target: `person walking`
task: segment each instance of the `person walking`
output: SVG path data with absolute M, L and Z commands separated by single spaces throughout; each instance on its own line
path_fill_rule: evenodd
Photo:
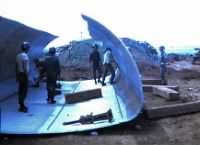
M 93 49 L 93 50 L 90 55 L 89 57 L 89 61 L 92 67 L 93 76 L 95 83 L 96 84 L 98 83 L 96 82 L 101 82 L 100 78 L 101 78 L 102 71 L 101 66 L 101 59 L 100 54 L 98 50 L 98 45 L 96 44 L 92 47 Z M 98 80 L 95 79 L 97 79 L 96 76 L 97 70 L 98 72 Z
M 111 73 L 110 84 L 114 84 L 114 80 L 113 82 L 115 75 L 115 74 L 111 61 L 111 49 L 110 48 L 106 48 L 106 50 L 104 54 L 104 58 L 103 63 L 104 69 L 102 81 L 102 86 L 103 86 L 107 85 L 105 83 L 105 77 L 106 77 L 108 72 L 110 72 Z
M 47 99 L 48 103 L 52 104 L 56 103 L 56 99 L 55 101 L 54 98 L 56 94 L 56 84 L 57 78 L 60 74 L 60 63 L 58 57 L 54 54 L 56 53 L 56 49 L 55 47 L 51 47 L 50 49 L 49 47 L 49 56 L 45 58 L 44 63 L 44 69 L 46 73 L 47 83 L 47 91 L 48 97 Z
M 28 112 L 28 107 L 25 106 L 25 100 L 27 96 L 28 90 L 29 73 L 29 59 L 28 52 L 30 48 L 30 46 L 28 42 L 23 42 L 21 46 L 21 52 L 16 57 L 16 78 L 18 82 L 18 101 L 20 108 L 19 106 L 19 111 L 24 113 Z

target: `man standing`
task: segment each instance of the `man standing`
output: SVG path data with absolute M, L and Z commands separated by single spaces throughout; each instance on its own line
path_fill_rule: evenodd
M 109 48 L 107 48 L 104 54 L 104 62 L 103 60 L 104 70 L 102 82 L 102 86 L 105 86 L 106 85 L 104 81 L 105 81 L 105 78 L 109 70 L 110 74 L 111 72 L 110 84 L 113 84 L 114 83 L 113 79 L 114 81 L 115 73 L 113 67 L 111 63 L 111 49 Z
M 28 108 L 25 106 L 24 102 L 27 96 L 28 90 L 29 73 L 29 58 L 27 54 L 30 48 L 30 46 L 28 42 L 23 42 L 23 45 L 22 43 L 21 48 L 22 52 L 17 55 L 16 60 L 16 77 L 19 85 L 18 90 L 18 102 L 20 107 L 19 110 L 21 112 L 28 112 Z
M 167 84 L 166 77 L 166 60 L 165 47 L 164 46 L 160 46 L 159 51 L 160 49 L 160 56 L 161 54 L 160 59 L 160 71 L 161 83 L 162 85 L 166 85 Z
M 54 98 L 56 94 L 56 84 L 57 78 L 60 73 L 60 64 L 59 60 L 57 56 L 55 56 L 56 50 L 56 48 L 54 47 L 50 48 L 49 49 L 49 55 L 46 59 L 45 57 L 44 65 L 44 69 L 46 73 L 47 81 L 47 91 L 48 95 L 47 102 L 53 104 L 57 102 L 54 99 Z
M 98 45 L 96 44 L 92 47 L 93 49 L 93 50 L 91 54 L 90 53 L 89 61 L 92 66 L 93 76 L 95 83 L 96 84 L 97 84 L 96 75 L 97 70 L 98 72 L 98 82 L 102 81 L 100 80 L 102 71 L 101 68 L 101 59 L 100 55 L 98 51 Z

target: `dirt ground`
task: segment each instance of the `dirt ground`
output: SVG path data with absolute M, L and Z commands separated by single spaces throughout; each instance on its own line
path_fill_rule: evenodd
M 72 144 L 75 145 L 96 145 L 94 144 L 103 145 L 150 145 L 148 144 L 155 145 L 165 144 L 167 145 L 184 144 L 199 145 L 200 139 L 200 123 L 199 119 L 200 115 L 200 112 L 194 113 L 170 117 L 163 118 L 159 119 L 148 119 L 143 113 L 134 120 L 132 122 L 111 127 L 97 130 L 93 131 L 70 134 L 49 135 L 25 136 L 11 136 L 5 135 L 1 136 L 0 145 L 42 145 L 55 145 L 53 144 L 68 145 Z M 200 101 L 200 65 L 192 65 L 190 61 L 186 60 L 176 61 L 167 65 L 168 69 L 167 73 L 168 85 L 174 85 L 179 87 L 180 95 L 182 102 Z M 67 68 L 62 70 L 62 78 L 65 80 L 91 79 L 91 71 L 88 69 L 71 69 Z M 143 65 L 140 69 L 141 73 L 144 78 L 159 78 L 159 68 L 155 66 Z M 145 97 L 145 103 L 160 103 L 155 99 L 150 99 Z

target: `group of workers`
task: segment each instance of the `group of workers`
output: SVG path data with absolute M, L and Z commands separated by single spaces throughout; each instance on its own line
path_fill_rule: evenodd
M 95 84 L 97 84 L 97 82 L 102 84 L 102 86 L 105 86 L 106 85 L 105 81 L 105 77 L 106 77 L 108 72 L 112 73 L 111 74 L 110 80 L 110 84 L 113 84 L 114 82 L 115 73 L 114 70 L 112 63 L 112 60 L 113 56 L 112 58 L 111 48 L 106 48 L 103 58 L 103 62 L 102 64 L 101 58 L 100 54 L 98 50 L 98 46 L 96 43 L 93 47 L 93 51 L 91 53 L 89 57 L 89 61 L 92 67 L 93 76 Z M 102 65 L 103 63 L 103 71 L 104 69 L 103 73 L 103 77 L 102 74 Z M 95 76 L 97 76 L 96 74 L 98 71 L 98 78 Z M 101 79 L 102 76 L 102 81 Z
M 29 67 L 29 58 L 28 54 L 30 47 L 29 43 L 28 42 L 24 42 L 21 46 L 21 52 L 17 55 L 16 60 L 16 77 L 19 85 L 18 90 L 18 95 L 19 111 L 22 112 L 28 112 L 28 108 L 24 103 L 28 92 L 29 72 L 30 68 Z M 109 71 L 111 75 L 110 80 L 110 84 L 114 84 L 115 82 L 114 83 L 115 72 L 112 64 L 113 60 L 111 48 L 106 48 L 105 52 L 103 56 L 103 62 L 101 61 L 101 57 L 99 52 L 98 49 L 98 45 L 96 44 L 92 47 L 93 49 L 89 56 L 89 61 L 91 65 L 93 74 L 94 82 L 96 84 L 100 82 L 102 86 L 106 86 L 105 79 Z M 45 57 L 43 64 L 43 72 L 45 72 L 47 88 L 47 96 L 48 94 L 47 101 L 48 103 L 53 104 L 57 102 L 54 98 L 56 94 L 56 85 L 57 79 L 61 72 L 60 63 L 58 57 L 54 54 L 56 54 L 56 49 L 57 48 L 53 47 L 49 49 L 49 56 Z M 161 80 L 163 85 L 166 85 L 166 77 L 165 79 L 166 67 L 165 50 L 164 46 L 160 46 L 160 53 L 161 57 L 160 62 L 160 74 Z M 97 71 L 98 73 L 98 78 L 97 75 Z
M 25 104 L 25 100 L 27 96 L 28 91 L 29 79 L 29 73 L 30 69 L 29 62 L 29 58 L 28 53 L 30 49 L 30 44 L 27 42 L 23 42 L 21 46 L 21 51 L 16 57 L 16 78 L 18 82 L 18 95 L 19 111 L 22 112 L 28 112 L 28 108 Z M 44 61 L 43 62 L 41 67 L 40 63 L 35 60 L 35 63 L 40 70 L 38 71 L 43 71 L 42 76 L 44 76 L 43 72 L 44 73 L 45 73 L 46 78 L 47 90 L 47 96 L 48 94 L 47 101 L 48 103 L 53 104 L 57 102 L 54 98 L 56 94 L 56 84 L 58 76 L 60 76 L 61 69 L 60 67 L 60 63 L 58 57 L 54 54 L 56 54 L 56 49 L 56 47 L 49 48 L 49 56 L 45 57 Z M 95 81 L 95 85 L 97 82 L 102 83 L 102 87 L 106 85 L 105 80 L 106 75 L 110 70 L 111 76 L 110 83 L 113 84 L 114 82 L 113 80 L 115 76 L 115 73 L 113 67 L 111 63 L 111 49 L 109 48 L 106 49 L 103 62 L 104 68 L 102 80 L 101 81 L 102 69 L 102 64 L 100 54 L 98 51 L 98 46 L 96 43 L 93 47 L 93 50 L 89 57 L 90 61 L 92 65 L 93 72 L 93 76 Z M 96 78 L 96 73 L 98 70 L 98 81 Z M 39 82 L 41 78 L 37 78 Z M 39 86 L 38 82 L 37 86 Z
M 30 44 L 27 42 L 23 42 L 21 46 L 21 51 L 16 57 L 16 78 L 18 82 L 18 95 L 19 111 L 22 112 L 28 112 L 28 108 L 25 104 L 25 100 L 27 96 L 28 91 L 29 79 L 29 73 L 30 69 L 29 62 L 29 58 L 28 53 L 30 48 Z M 58 57 L 55 55 L 56 51 L 56 48 L 53 47 L 49 49 L 49 56 L 45 58 L 43 66 L 45 68 L 43 68 L 45 72 L 47 87 L 47 95 L 48 95 L 47 99 L 48 103 L 52 104 L 56 103 L 56 100 L 54 100 L 56 85 L 57 78 L 60 73 L 60 65 Z
M 100 80 L 102 72 L 101 65 L 102 62 L 101 61 L 100 53 L 98 51 L 98 45 L 95 44 L 93 47 L 93 51 L 90 55 L 90 63 L 92 63 L 93 73 L 94 80 L 96 85 L 98 81 L 102 83 L 102 86 L 105 86 L 105 78 L 109 70 L 110 74 L 111 72 L 110 84 L 113 84 L 114 82 L 115 73 L 111 62 L 111 49 L 109 48 L 107 48 L 104 54 L 103 61 L 104 70 L 103 74 L 102 81 Z M 164 46 L 160 46 L 159 48 L 160 54 L 160 76 L 162 86 L 167 84 L 166 77 L 166 57 L 165 48 Z M 98 78 L 96 78 L 96 73 L 98 70 Z

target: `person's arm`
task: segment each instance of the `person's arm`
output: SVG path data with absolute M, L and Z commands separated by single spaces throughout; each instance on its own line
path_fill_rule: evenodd
M 58 74 L 59 76 L 61 72 L 61 68 L 59 58 L 58 60 Z
M 15 68 L 16 80 L 18 81 L 19 80 L 18 67 L 18 63 L 16 62 Z
M 101 61 L 101 59 L 99 51 L 98 53 L 98 59 L 100 63 Z
M 29 63 L 28 65 L 28 60 L 27 59 L 22 62 L 24 72 L 26 75 L 27 79 L 29 79 L 29 72 L 28 67 Z
M 92 59 L 92 52 L 89 57 L 89 62 L 91 65 Z
M 115 63 L 115 60 L 111 52 L 110 55 L 110 61 L 111 63 Z
M 43 67 L 42 71 L 43 73 L 43 77 L 46 77 L 47 73 L 46 61 L 46 57 L 43 62 Z

